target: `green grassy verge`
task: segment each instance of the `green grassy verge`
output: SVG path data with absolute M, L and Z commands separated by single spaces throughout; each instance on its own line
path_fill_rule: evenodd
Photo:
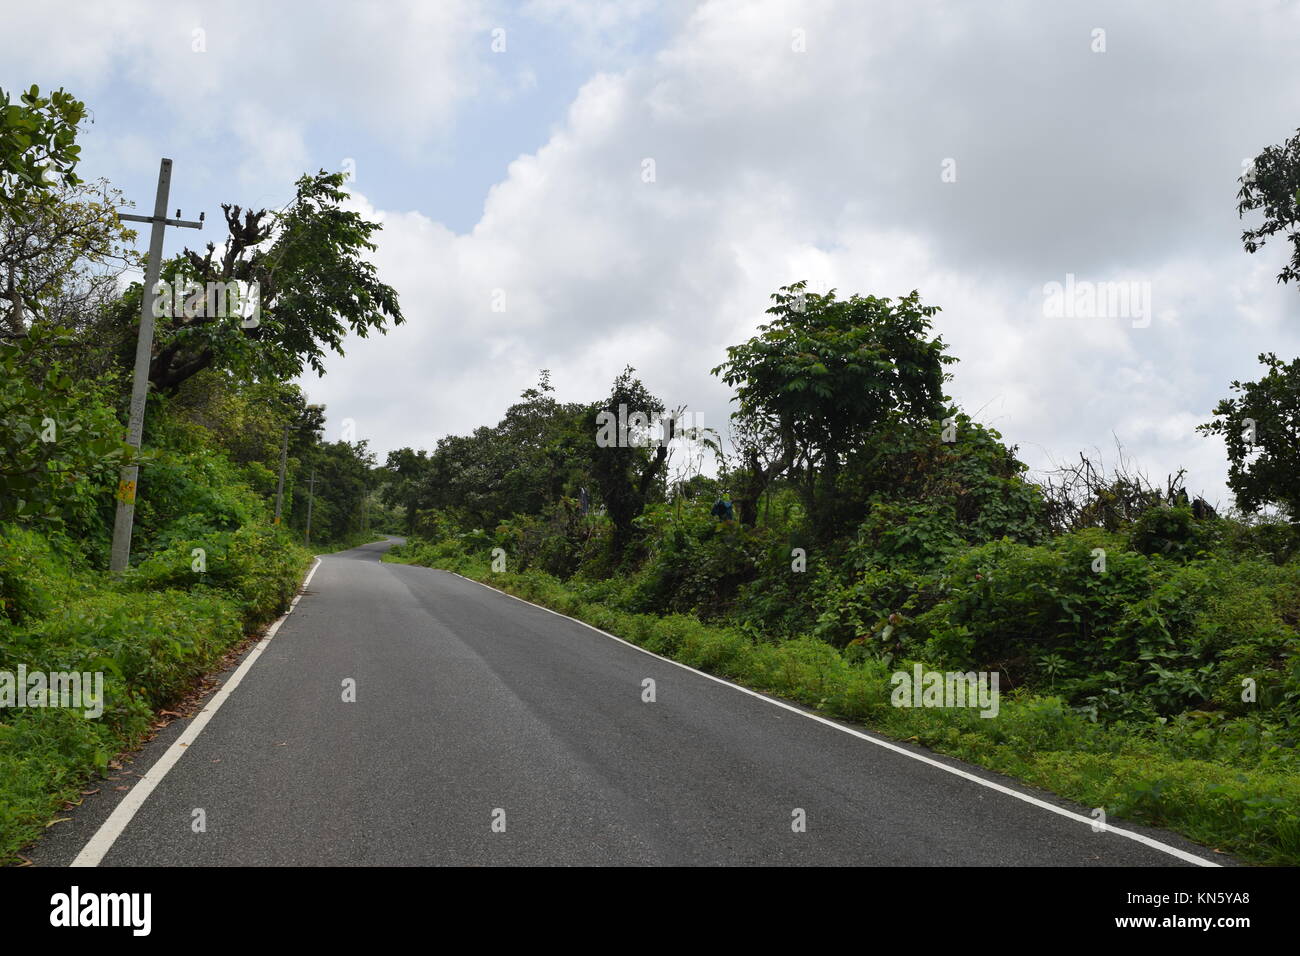
M 890 705 L 893 672 L 911 669 L 913 661 L 886 663 L 807 637 L 772 643 L 758 642 L 733 628 L 706 624 L 690 614 L 656 615 L 620 611 L 602 602 L 619 585 L 611 581 L 560 580 L 543 572 L 493 573 L 487 560 L 466 555 L 454 546 L 410 545 L 388 552 L 383 560 L 418 564 L 453 571 L 586 622 L 654 652 L 753 689 L 792 700 L 833 718 L 856 722 L 892 738 L 909 741 L 1019 779 L 1090 807 L 1103 807 L 1110 820 L 1127 819 L 1174 830 L 1207 846 L 1262 864 L 1300 864 L 1300 756 L 1259 735 L 1222 745 L 1222 729 L 1209 736 L 1189 726 L 1092 723 L 1057 697 L 1019 690 L 1002 695 L 998 716 L 986 719 L 970 708 L 901 708 Z
M 15 863 L 22 847 L 34 840 L 94 773 L 105 770 L 114 756 L 140 743 L 148 734 L 157 710 L 178 702 L 239 643 L 282 612 L 294 594 L 312 558 L 285 533 L 252 525 L 176 543 L 152 556 L 121 578 L 77 567 L 38 533 L 0 525 L 0 592 L 6 596 L 0 619 L 0 670 L 102 672 L 104 693 L 103 714 L 89 719 L 81 709 L 31 707 L 0 709 L 0 863 Z M 195 571 L 200 547 L 206 570 Z

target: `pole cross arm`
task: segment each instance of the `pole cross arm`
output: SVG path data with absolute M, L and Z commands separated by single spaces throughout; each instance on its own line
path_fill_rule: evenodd
M 124 220 L 145 223 L 151 223 L 160 222 L 169 226 L 189 228 L 202 229 L 203 225 L 203 221 L 188 221 L 177 219 L 148 217 L 133 214 L 119 213 L 118 218 Z

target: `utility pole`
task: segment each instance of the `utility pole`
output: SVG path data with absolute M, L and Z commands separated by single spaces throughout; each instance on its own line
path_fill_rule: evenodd
M 152 224 L 150 244 L 142 295 L 141 318 L 135 358 L 134 375 L 127 436 L 127 443 L 138 451 L 142 442 L 143 422 L 148 390 L 154 328 L 154 305 L 161 264 L 165 226 L 202 229 L 202 215 L 198 222 L 181 221 L 179 209 L 176 219 L 167 219 L 166 212 L 169 196 L 172 160 L 164 157 L 161 162 L 153 217 L 121 213 L 119 219 Z M 112 572 L 123 572 L 128 567 L 139 466 L 133 462 L 121 468 L 118 491 L 110 565 Z
M 310 544 L 310 540 L 312 511 L 314 496 L 314 486 L 316 478 L 314 467 L 310 476 L 308 505 L 306 519 L 305 538 L 305 544 Z
M 279 526 L 281 519 L 283 494 L 286 466 L 289 425 L 285 424 L 283 433 L 275 507 L 274 524 Z

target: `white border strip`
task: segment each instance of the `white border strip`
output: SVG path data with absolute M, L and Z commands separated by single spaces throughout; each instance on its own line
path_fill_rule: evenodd
M 288 610 L 268 628 L 265 634 L 248 654 L 237 669 L 193 719 L 181 735 L 153 765 L 117 806 L 72 862 L 72 867 L 94 867 L 98 865 L 160 782 L 186 751 L 245 676 L 299 602 L 321 562 L 319 556 L 304 580 L 299 592 L 293 599 Z
M 784 709 L 886 749 L 916 760 L 998 792 L 1094 828 L 1098 827 L 1098 821 L 976 775 L 884 740 L 872 736 L 769 696 L 655 653 L 579 620 L 455 572 L 444 571 L 513 599 L 571 621 L 645 654 Z M 1100 824 L 1103 830 L 1137 842 L 1192 864 L 1203 867 L 1221 867 L 1219 863 L 1166 844 L 1145 835 L 1106 824 Z

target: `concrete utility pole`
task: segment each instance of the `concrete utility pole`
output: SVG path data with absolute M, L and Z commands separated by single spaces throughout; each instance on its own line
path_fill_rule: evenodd
M 119 219 L 152 224 L 149 253 L 142 296 L 141 319 L 135 359 L 133 386 L 126 443 L 138 450 L 142 443 L 143 422 L 148 390 L 154 328 L 154 304 L 160 272 L 165 226 L 202 229 L 202 218 L 197 222 L 181 221 L 179 209 L 176 220 L 165 218 L 169 196 L 172 160 L 162 158 L 153 217 L 119 213 Z M 128 567 L 139 466 L 133 463 L 123 467 L 120 473 L 110 566 L 112 572 L 123 572 Z
M 315 473 L 314 467 L 310 475 L 309 489 L 309 494 L 306 521 L 305 536 L 305 544 L 310 544 L 311 524 L 314 495 Z
M 286 423 L 283 433 L 275 507 L 274 524 L 279 526 L 281 519 L 283 492 L 286 468 L 289 427 Z

